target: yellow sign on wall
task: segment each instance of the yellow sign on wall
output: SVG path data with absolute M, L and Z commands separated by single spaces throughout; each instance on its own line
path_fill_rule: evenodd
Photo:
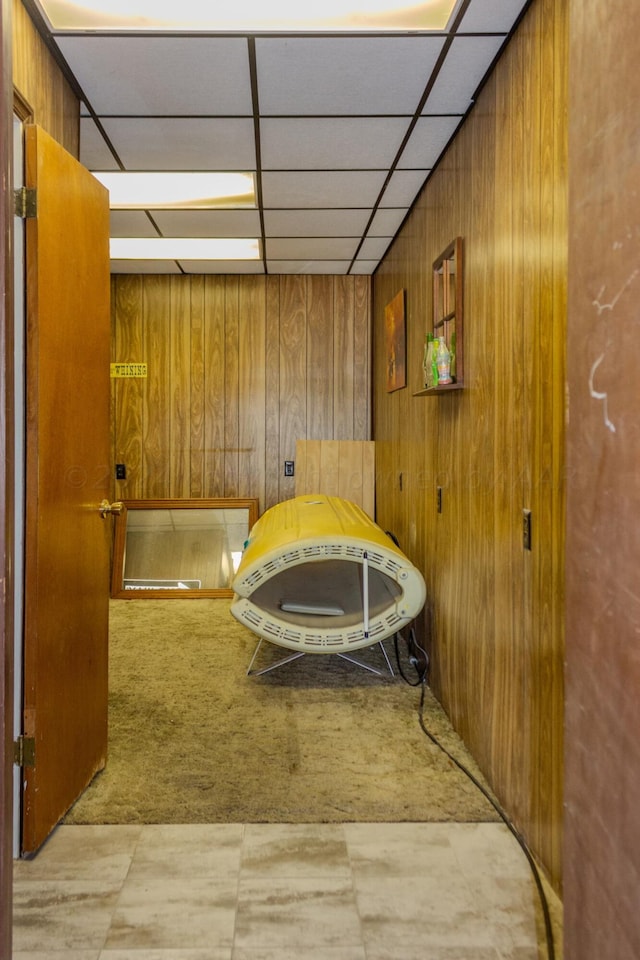
M 147 378 L 147 363 L 110 363 L 110 374 L 111 378 Z

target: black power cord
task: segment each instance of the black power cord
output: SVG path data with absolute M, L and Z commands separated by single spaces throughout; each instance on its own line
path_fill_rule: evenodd
M 421 728 L 427 737 L 464 773 L 483 795 L 491 805 L 517 841 L 521 848 L 529 864 L 537 890 L 543 914 L 548 960 L 555 960 L 555 950 L 553 932 L 548 902 L 538 868 L 526 842 L 509 819 L 505 811 L 464 764 L 452 755 L 427 727 L 424 718 L 424 711 L 426 680 L 422 684 L 419 712 L 419 721 Z
M 418 713 L 420 726 L 424 733 L 432 742 L 439 749 L 462 771 L 483 795 L 493 808 L 519 844 L 529 864 L 537 890 L 543 914 L 548 960 L 555 960 L 555 946 L 548 902 L 538 868 L 526 842 L 509 819 L 505 811 L 464 764 L 453 756 L 427 727 L 424 718 L 425 695 L 429 665 L 428 653 L 417 642 L 414 627 L 410 626 L 409 639 L 405 638 L 408 654 L 409 662 L 416 670 L 418 677 L 416 681 L 409 680 L 401 667 L 399 648 L 399 640 L 403 634 L 396 632 L 394 639 L 397 666 L 402 679 L 411 686 L 421 686 L 420 704 Z M 385 532 L 399 548 L 399 541 L 392 532 Z
M 413 626 L 411 626 L 409 632 L 409 638 L 404 638 L 401 632 L 396 632 L 394 636 L 394 644 L 397 667 L 401 677 L 408 685 L 417 687 L 422 684 L 426 683 L 429 667 L 429 658 L 427 652 L 418 644 Z M 417 680 L 410 680 L 405 673 L 401 662 L 399 644 L 400 639 L 405 639 L 407 650 L 408 662 L 415 670 L 417 674 Z

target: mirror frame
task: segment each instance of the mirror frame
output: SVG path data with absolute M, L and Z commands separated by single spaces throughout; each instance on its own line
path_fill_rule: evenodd
M 248 510 L 248 534 L 259 516 L 259 501 L 255 498 L 225 498 L 199 499 L 146 499 L 122 500 L 122 510 L 116 518 L 115 526 L 111 586 L 111 599 L 177 599 L 200 598 L 232 598 L 235 592 L 229 587 L 213 588 L 197 590 L 153 589 L 123 589 L 128 510 L 203 509 Z

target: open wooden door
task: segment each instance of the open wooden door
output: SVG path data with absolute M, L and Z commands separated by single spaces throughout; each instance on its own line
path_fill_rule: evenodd
M 25 126 L 25 182 L 37 192 L 37 215 L 27 220 L 26 473 L 26 531 L 24 689 L 24 737 L 35 749 L 35 765 L 24 764 L 22 853 L 35 852 L 105 762 L 107 745 L 108 609 L 111 521 L 100 516 L 99 504 L 110 495 L 109 385 L 110 337 L 109 278 L 109 208 L 107 191 L 90 173 L 37 126 Z

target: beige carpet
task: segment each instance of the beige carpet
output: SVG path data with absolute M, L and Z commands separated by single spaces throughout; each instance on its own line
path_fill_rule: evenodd
M 458 821 L 496 820 L 496 814 L 481 793 L 422 732 L 417 718 L 421 692 L 398 677 L 377 676 L 332 655 L 307 656 L 260 678 L 245 676 L 257 639 L 231 617 L 227 600 L 115 600 L 110 607 L 110 726 L 108 763 L 66 817 L 66 823 L 133 823 Z M 432 695 L 427 691 L 425 724 L 481 780 L 479 772 Z M 261 666 L 286 654 L 281 648 L 264 643 L 258 659 Z M 357 653 L 373 665 L 386 668 L 378 646 Z M 385 643 L 395 669 L 393 641 Z

